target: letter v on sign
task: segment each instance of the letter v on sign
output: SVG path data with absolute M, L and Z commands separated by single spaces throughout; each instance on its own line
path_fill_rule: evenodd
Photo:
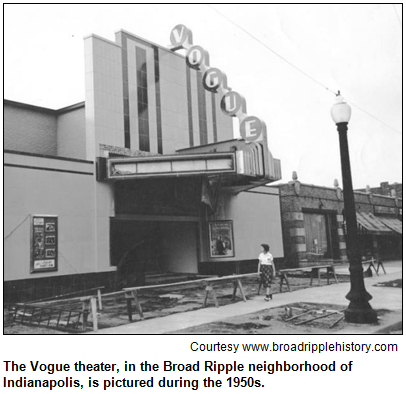
M 174 46 L 170 49 L 174 50 L 182 48 L 188 49 L 191 45 L 193 41 L 192 37 L 192 33 L 190 29 L 188 29 L 185 25 L 179 24 L 173 28 L 170 35 L 170 39 L 171 43 Z

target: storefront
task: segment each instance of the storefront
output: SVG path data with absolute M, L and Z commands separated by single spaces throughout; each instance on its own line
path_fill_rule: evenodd
M 292 181 L 287 184 L 278 185 L 280 192 L 285 266 L 292 267 L 309 265 L 323 261 L 346 261 L 346 228 L 344 216 L 344 210 L 343 193 L 335 180 L 335 187 L 331 188 L 306 184 L 302 184 L 294 173 Z M 381 258 L 385 260 L 402 258 L 402 222 L 400 221 L 402 209 L 402 200 L 396 197 L 384 196 L 363 192 L 354 192 L 358 229 L 358 244 L 362 255 L 366 258 L 373 256 Z
M 5 103 L 5 294 L 8 299 L 34 299 L 102 284 L 112 288 L 120 263 L 135 250 L 145 273 L 164 272 L 221 274 L 251 270 L 259 253 L 259 244 L 268 242 L 275 258 L 283 258 L 279 197 L 278 190 L 265 185 L 281 178 L 280 162 L 269 153 L 265 124 L 256 117 L 247 114 L 242 96 L 227 87 L 225 75 L 212 68 L 197 46 L 191 46 L 188 32 L 180 24 L 171 33 L 172 50 L 153 44 L 125 31 L 118 31 L 115 42 L 93 35 L 85 38 L 85 63 L 86 99 L 84 103 L 56 111 L 9 101 Z M 234 138 L 232 116 L 237 116 L 240 124 L 238 139 Z M 182 46 L 187 55 L 175 53 Z

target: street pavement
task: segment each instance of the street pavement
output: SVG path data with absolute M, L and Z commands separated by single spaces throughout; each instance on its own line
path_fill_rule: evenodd
M 232 317 L 239 316 L 289 304 L 301 302 L 331 304 L 339 306 L 345 309 L 349 302 L 345 297 L 350 288 L 350 283 L 345 283 L 331 284 L 327 286 L 316 286 L 291 292 L 273 293 L 273 300 L 266 302 L 263 295 L 250 298 L 247 302 L 239 302 L 219 307 L 208 307 L 188 312 L 174 314 L 163 317 L 139 321 L 115 327 L 99 330 L 95 332 L 88 332 L 88 334 L 164 334 L 186 329 L 192 327 L 213 322 Z M 379 270 L 379 277 L 373 270 L 373 276 L 365 279 L 366 288 L 373 298 L 370 303 L 375 310 L 382 309 L 390 311 L 384 322 L 382 321 L 378 328 L 376 325 L 358 325 L 339 332 L 346 334 L 350 333 L 365 334 L 383 333 L 392 326 L 398 326 L 402 319 L 402 289 L 375 285 L 381 282 L 386 282 L 402 278 L 402 260 L 384 263 L 386 274 Z M 339 275 L 348 274 L 348 267 L 342 266 L 335 270 Z M 277 291 L 279 287 L 275 284 L 272 291 Z

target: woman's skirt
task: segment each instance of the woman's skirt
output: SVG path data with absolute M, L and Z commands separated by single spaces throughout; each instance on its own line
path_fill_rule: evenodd
M 270 287 L 272 282 L 273 274 L 273 269 L 272 265 L 265 265 L 261 264 L 260 270 L 261 274 L 261 281 L 263 286 L 266 287 Z

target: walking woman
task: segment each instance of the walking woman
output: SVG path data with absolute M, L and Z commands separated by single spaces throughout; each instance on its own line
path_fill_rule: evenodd
M 261 244 L 261 252 L 258 258 L 259 260 L 258 269 L 258 273 L 261 273 L 261 281 L 262 285 L 266 288 L 266 294 L 265 301 L 272 299 L 271 288 L 272 279 L 275 275 L 275 267 L 273 261 L 273 257 L 269 250 L 269 244 Z

